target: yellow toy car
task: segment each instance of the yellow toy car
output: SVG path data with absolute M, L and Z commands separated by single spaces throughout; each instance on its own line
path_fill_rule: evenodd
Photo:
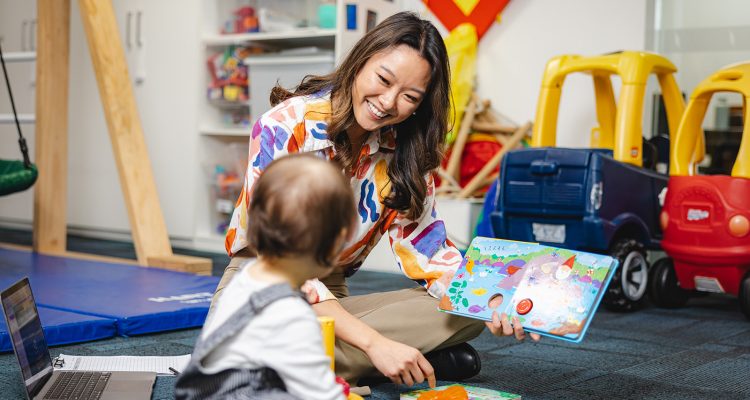
M 555 246 L 610 254 L 619 260 L 620 266 L 611 282 L 603 303 L 611 309 L 630 310 L 639 305 L 647 290 L 648 266 L 645 249 L 658 249 L 662 235 L 659 223 L 660 202 L 659 195 L 666 186 L 668 177 L 643 166 L 643 146 L 642 125 L 644 97 L 648 78 L 653 74 L 658 78 L 665 104 L 669 126 L 674 133 L 684 110 L 684 102 L 673 75 L 677 69 L 669 60 L 657 54 L 635 51 L 625 51 L 587 58 L 576 55 L 557 56 L 548 62 L 544 74 L 532 139 L 532 148 L 509 152 L 503 161 L 495 206 L 490 215 L 494 237 L 542 243 Z M 591 149 L 556 148 L 557 122 L 562 88 L 566 77 L 573 73 L 585 73 L 592 77 L 595 89 L 598 126 L 591 131 Z M 623 84 L 616 104 L 611 75 L 619 75 Z

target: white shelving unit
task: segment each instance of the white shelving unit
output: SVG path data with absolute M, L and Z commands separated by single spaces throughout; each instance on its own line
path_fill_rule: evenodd
M 336 29 L 306 28 L 302 28 L 291 31 L 283 32 L 265 32 L 217 35 L 217 34 L 208 35 L 203 38 L 204 45 L 209 46 L 222 46 L 264 42 L 274 42 L 274 44 L 284 45 L 288 43 L 292 45 L 313 45 L 324 44 L 329 41 L 334 39 L 336 35 Z
M 230 187 L 222 193 L 215 174 L 219 171 L 235 172 L 241 178 L 247 163 L 240 152 L 246 152 L 252 127 L 227 123 L 235 118 L 226 115 L 243 111 L 249 114 L 250 125 L 255 117 L 266 110 L 253 110 L 250 105 L 253 93 L 249 93 L 250 99 L 244 102 L 208 100 L 207 90 L 210 79 L 208 72 L 204 67 L 204 90 L 199 117 L 200 154 L 198 158 L 204 172 L 197 197 L 195 247 L 212 251 L 223 251 L 224 234 L 220 230 L 229 218 L 226 205 L 229 199 L 220 197 L 236 195 L 232 190 L 240 188 Z M 253 6 L 258 13 L 260 7 L 277 8 L 281 10 L 296 10 L 295 18 L 307 19 L 307 26 L 315 22 L 310 18 L 320 1 L 316 0 L 242 1 L 230 0 L 204 0 L 204 25 L 201 40 L 205 59 L 214 54 L 225 51 L 229 46 L 258 46 L 269 52 L 301 47 L 314 47 L 333 51 L 338 30 L 307 27 L 281 32 L 229 33 L 223 35 L 220 30 L 225 20 L 232 18 L 231 12 L 239 6 Z M 262 97 L 269 97 L 267 92 Z
M 205 136 L 224 137 L 233 137 L 248 138 L 251 133 L 251 129 L 233 128 L 216 128 L 204 127 L 200 129 L 200 133 Z
M 261 54 L 249 62 L 250 88 L 249 99 L 247 103 L 251 123 L 271 106 L 265 103 L 270 89 L 278 79 L 283 87 L 294 87 L 305 75 L 330 72 L 335 64 L 363 34 L 366 28 L 368 11 L 377 13 L 376 22 L 400 10 L 398 1 L 384 0 L 336 0 L 336 27 L 332 29 L 317 28 L 317 8 L 324 0 L 204 0 L 204 25 L 201 40 L 206 60 L 210 55 L 223 51 L 229 46 L 259 46 L 269 51 L 302 48 L 309 50 L 276 58 Z M 246 166 L 237 154 L 238 145 L 246 152 L 252 127 L 226 126 L 223 114 L 236 108 L 237 103 L 210 101 L 204 91 L 199 113 L 199 161 L 204 171 L 216 170 L 216 165 L 227 167 L 241 165 L 240 175 L 244 174 Z M 272 8 L 289 13 L 295 9 L 298 18 L 307 18 L 306 27 L 280 32 L 263 32 L 263 26 L 261 21 L 261 32 L 221 34 L 220 29 L 224 20 L 230 18 L 234 8 L 246 5 Z M 216 193 L 217 189 L 210 172 L 205 172 L 196 199 L 196 229 L 193 246 L 202 250 L 224 251 L 224 235 L 218 227 L 229 217 L 217 211 L 218 203 Z M 356 29 L 348 29 L 347 18 L 347 5 L 356 7 Z M 253 68 L 263 68 L 265 72 L 262 77 L 263 83 L 260 88 L 252 82 L 254 73 Z M 269 68 L 273 75 L 275 65 L 278 65 L 278 76 L 269 76 Z M 207 70 L 203 80 L 208 86 L 209 78 Z M 297 68 L 298 74 L 290 72 L 290 68 Z M 315 47 L 322 51 L 308 51 Z M 253 86 L 256 91 L 265 92 L 260 94 L 253 92 Z

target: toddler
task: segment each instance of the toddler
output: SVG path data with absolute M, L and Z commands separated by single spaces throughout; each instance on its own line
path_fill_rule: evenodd
M 334 165 L 308 154 L 296 154 L 278 159 L 268 166 L 257 181 L 249 203 L 247 240 L 259 258 L 249 260 L 224 290 L 200 335 L 189 365 L 177 380 L 175 394 L 177 399 L 202 398 L 247 398 L 344 399 L 343 387 L 336 382 L 329 359 L 323 351 L 321 330 L 315 314 L 298 290 L 309 279 L 325 277 L 332 271 L 335 259 L 344 245 L 355 223 L 354 199 L 349 183 Z

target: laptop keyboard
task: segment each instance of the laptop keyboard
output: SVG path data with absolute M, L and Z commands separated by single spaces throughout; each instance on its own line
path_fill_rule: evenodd
M 90 399 L 94 400 L 100 398 L 111 376 L 110 372 L 68 372 L 59 372 L 54 382 L 43 398 L 44 399 Z

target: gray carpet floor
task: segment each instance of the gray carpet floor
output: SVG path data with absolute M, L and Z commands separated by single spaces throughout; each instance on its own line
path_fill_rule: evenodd
M 486 332 L 470 343 L 481 353 L 483 365 L 481 373 L 465 383 L 519 394 L 526 399 L 750 399 L 750 323 L 739 310 L 737 300 L 726 296 L 710 295 L 690 300 L 687 307 L 677 310 L 665 310 L 648 306 L 634 313 L 615 313 L 602 309 L 597 314 L 583 343 L 574 344 L 547 338 L 538 343 L 526 342 L 521 343 L 509 338 L 496 338 Z M 192 329 L 126 338 L 121 337 L 93 342 L 51 348 L 52 356 L 62 353 L 81 355 L 177 355 L 190 353 L 199 329 Z M 362 271 L 349 280 L 352 295 L 411 287 L 412 283 L 400 275 Z M 0 358 L 0 399 L 24 398 L 24 393 L 16 362 L 12 354 L 2 354 Z M 69 237 L 70 250 L 134 258 L 131 244 Z M 389 384 L 373 386 L 371 399 L 398 399 L 399 394 L 411 388 Z M 171 399 L 174 377 L 158 377 L 153 399 Z M 30 233 L 21 231 L 0 230 L 0 242 L 30 244 Z M 228 261 L 225 255 L 175 250 L 184 254 L 208 256 L 214 260 L 214 273 L 219 275 Z

